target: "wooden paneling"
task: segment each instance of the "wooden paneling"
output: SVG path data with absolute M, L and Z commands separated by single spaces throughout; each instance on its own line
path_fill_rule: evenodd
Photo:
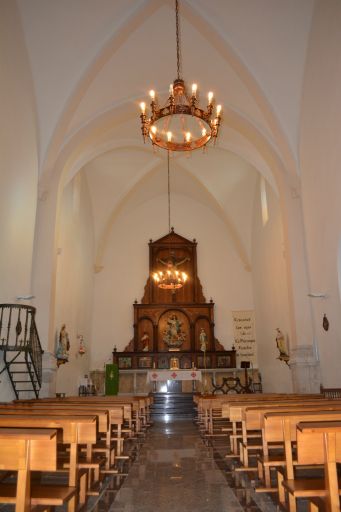
M 216 342 L 214 331 L 214 301 L 206 302 L 198 275 L 197 268 L 197 240 L 190 241 L 172 231 L 155 242 L 149 241 L 149 275 L 146 282 L 144 293 L 141 303 L 134 302 L 134 336 L 123 353 L 114 352 L 114 361 L 118 362 L 120 370 L 142 368 L 169 368 L 167 354 L 176 349 L 182 362 L 183 367 L 187 367 L 190 362 L 195 366 L 201 365 L 202 353 L 200 343 L 200 333 L 204 331 L 206 335 L 207 366 L 211 368 L 218 367 L 235 367 L 236 362 L 235 351 L 221 351 L 222 346 Z M 188 280 L 182 288 L 173 293 L 169 290 L 159 289 L 151 277 L 154 271 L 165 269 L 169 258 L 176 265 L 178 270 L 186 272 L 188 276 Z M 181 354 L 188 354 L 188 359 L 181 359 Z

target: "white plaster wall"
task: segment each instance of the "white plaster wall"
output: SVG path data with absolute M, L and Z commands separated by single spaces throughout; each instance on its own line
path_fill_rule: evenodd
M 150 197 L 146 201 L 137 203 L 122 210 L 112 228 L 109 244 L 103 260 L 104 269 L 95 278 L 91 363 L 91 368 L 101 368 L 104 362 L 111 359 L 111 354 L 114 344 L 122 351 L 133 336 L 133 299 L 141 300 L 149 269 L 148 254 L 148 242 L 151 237 L 154 241 L 167 233 L 167 196 L 162 194 Z M 172 223 L 176 232 L 190 239 L 196 238 L 198 243 L 198 272 L 207 301 L 212 297 L 215 302 L 216 335 L 227 349 L 231 348 L 233 342 L 231 313 L 232 309 L 253 309 L 251 283 L 251 274 L 245 270 L 241 261 L 237 255 L 224 223 L 215 212 L 199 201 L 178 193 L 172 195 Z
M 0 226 L 1 239 L 0 264 L 0 302 L 11 301 L 18 295 L 28 294 L 31 290 L 31 271 L 37 188 L 37 148 L 34 101 L 30 71 L 19 19 L 14 2 L 3 1 L 0 7 L 0 67 L 1 71 L 0 90 Z
M 0 303 L 8 302 L 13 303 L 17 295 L 26 295 L 31 293 L 31 272 L 37 189 L 37 149 L 34 100 L 32 84 L 25 44 L 15 2 L 4 0 L 0 6 L 0 122 L 0 226 L 1 240 L 0 263 Z M 10 386 L 6 373 L 0 375 L 0 401 L 9 400 L 15 398 Z
M 91 341 L 91 317 L 93 294 L 93 273 L 94 245 L 93 224 L 91 204 L 85 174 L 78 174 L 67 186 L 63 192 L 59 225 L 59 235 L 57 265 L 55 328 L 56 338 L 58 335 L 61 327 L 65 322 L 71 345 L 69 362 L 60 366 L 57 372 L 57 392 L 65 392 L 69 395 L 77 394 L 79 380 L 89 369 L 89 348 Z M 82 356 L 78 354 L 79 341 L 76 337 L 83 334 L 88 353 Z
M 341 154 L 341 98 L 340 94 L 341 72 L 341 3 L 336 0 L 323 1 L 319 0 L 316 4 L 306 68 L 302 109 L 301 128 L 301 144 L 300 148 L 302 177 L 302 195 L 311 291 L 327 293 L 327 299 L 310 299 L 313 310 L 318 348 L 321 362 L 322 382 L 325 387 L 340 387 L 341 329 L 341 307 L 338 274 L 340 264 L 341 216 L 341 174 L 340 170 Z M 325 312 L 330 322 L 329 332 L 325 332 L 322 327 L 322 320 Z
M 279 353 L 276 346 L 276 328 L 280 328 L 283 334 L 287 335 L 290 328 L 289 319 L 287 281 L 281 213 L 278 199 L 271 188 L 266 183 L 269 217 L 268 223 L 264 227 L 261 214 L 260 187 L 255 188 L 254 213 L 252 235 L 252 271 L 253 293 L 255 308 L 256 336 L 258 347 L 258 365 L 262 375 L 263 383 L 263 391 L 268 392 L 292 392 L 291 371 L 287 365 L 277 359 Z

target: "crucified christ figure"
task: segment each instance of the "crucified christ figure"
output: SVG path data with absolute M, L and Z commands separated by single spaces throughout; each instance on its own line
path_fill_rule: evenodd
M 187 256 L 180 260 L 176 260 L 174 252 L 172 250 L 169 257 L 165 260 L 164 260 L 158 257 L 156 261 L 166 266 L 168 270 L 171 270 L 178 267 L 187 261 L 190 261 L 190 258 Z

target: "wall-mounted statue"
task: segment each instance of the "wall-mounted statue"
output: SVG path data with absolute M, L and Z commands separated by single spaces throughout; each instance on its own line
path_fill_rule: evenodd
M 285 338 L 284 334 L 283 334 L 279 328 L 277 328 L 276 331 L 276 344 L 280 354 L 279 354 L 278 360 L 285 362 L 289 367 L 289 363 L 290 357 L 289 352 Z
M 66 330 L 66 326 L 64 323 L 61 328 L 59 336 L 55 354 L 57 359 L 57 364 L 58 368 L 61 364 L 64 364 L 68 362 L 69 358 L 70 343 L 68 334 Z

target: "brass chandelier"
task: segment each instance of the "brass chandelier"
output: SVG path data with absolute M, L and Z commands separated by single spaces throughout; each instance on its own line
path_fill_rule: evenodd
M 158 262 L 165 266 L 165 270 L 159 270 L 153 273 L 152 277 L 157 286 L 162 289 L 171 290 L 173 294 L 185 284 L 188 278 L 186 273 L 177 269 L 183 263 L 189 259 L 185 257 L 182 261 L 177 261 L 174 254 L 170 249 L 169 255 L 165 260 L 158 258 Z M 171 212 L 170 189 L 170 154 L 168 150 L 167 159 L 167 167 L 168 189 L 168 225 L 169 233 L 173 233 L 174 228 L 171 228 Z
M 214 114 L 213 95 L 212 91 L 208 93 L 208 102 L 206 110 L 199 107 L 198 100 L 197 84 L 193 83 L 190 96 L 187 91 L 185 82 L 181 76 L 181 58 L 179 28 L 179 9 L 178 0 L 175 0 L 176 28 L 177 66 L 177 77 L 170 86 L 168 99 L 165 106 L 160 107 L 154 89 L 149 92 L 151 100 L 150 109 L 150 116 L 147 112 L 145 101 L 140 103 L 141 113 L 141 127 L 144 143 L 149 136 L 152 144 L 170 151 L 191 151 L 205 146 L 211 139 L 216 140 L 219 131 L 222 106 L 217 104 Z

